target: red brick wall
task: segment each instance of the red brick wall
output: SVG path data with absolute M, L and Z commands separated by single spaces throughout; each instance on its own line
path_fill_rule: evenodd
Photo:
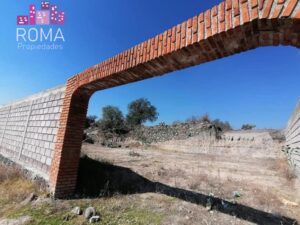
M 72 193 L 75 187 L 84 121 L 87 109 L 89 97 L 96 91 L 149 78 L 221 58 L 262 46 L 291 45 L 300 48 L 300 0 L 227 0 L 218 5 L 175 26 L 158 35 L 135 46 L 107 60 L 84 71 L 68 80 L 67 89 L 60 125 L 50 177 L 50 183 L 52 190 L 56 197 L 63 197 Z

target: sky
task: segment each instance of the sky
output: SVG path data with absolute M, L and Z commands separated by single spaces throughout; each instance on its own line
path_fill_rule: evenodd
M 32 3 L 40 5 L 41 1 L 31 0 L 1 0 L 0 27 L 0 105 L 65 83 L 67 79 L 85 69 L 158 34 L 171 27 L 221 2 L 217 0 L 204 1 L 196 0 L 95 0 L 84 1 L 74 0 L 52 0 L 51 4 L 57 4 L 60 10 L 65 11 L 65 25 L 60 26 L 65 39 L 62 50 L 49 51 L 43 50 L 21 50 L 17 48 L 16 33 L 16 15 L 28 15 L 28 6 Z M 208 113 L 211 118 L 218 118 L 229 121 L 235 129 L 246 123 L 256 124 L 258 128 L 284 128 L 299 98 L 300 70 L 300 49 L 289 47 L 264 47 L 172 73 L 163 76 L 106 90 L 97 92 L 91 98 L 88 114 L 101 116 L 101 107 L 108 105 L 118 106 L 126 115 L 128 103 L 138 98 L 144 97 L 149 99 L 151 103 L 157 107 L 159 114 L 159 118 L 156 123 L 164 122 L 169 123 Z M 57 30 L 59 26 L 54 25 L 52 30 Z

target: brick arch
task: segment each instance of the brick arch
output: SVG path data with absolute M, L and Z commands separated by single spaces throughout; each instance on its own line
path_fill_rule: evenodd
M 227 0 L 218 5 L 186 21 L 171 28 L 166 31 L 82 72 L 68 80 L 66 94 L 63 106 L 55 151 L 50 173 L 50 187 L 56 197 L 64 197 L 73 193 L 75 188 L 79 161 L 83 128 L 90 96 L 96 91 L 105 89 L 145 79 L 165 74 L 174 71 L 225 57 L 262 46 L 292 45 L 300 49 L 300 0 Z

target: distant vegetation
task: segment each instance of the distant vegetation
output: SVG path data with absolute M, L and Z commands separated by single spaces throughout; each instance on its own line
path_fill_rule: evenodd
M 232 130 L 232 127 L 228 121 L 222 121 L 219 119 L 211 120 L 209 115 L 207 113 L 199 117 L 193 116 L 187 119 L 186 122 L 187 123 L 192 123 L 205 122 L 210 123 L 220 130 L 223 131 L 227 131 Z M 181 123 L 177 121 L 176 123 Z
M 186 118 L 186 123 L 193 123 L 202 122 L 206 122 L 210 123 L 211 121 L 211 120 L 208 114 L 207 113 L 201 116 L 197 116 L 199 117 L 196 116 L 193 116 L 187 119 Z
M 215 125 L 215 126 L 223 131 L 226 131 L 233 130 L 233 129 L 229 122 L 227 121 L 221 121 L 220 119 L 216 119 L 212 121 L 212 124 Z
M 244 130 L 252 130 L 257 126 L 255 125 L 249 124 L 246 124 L 242 125 L 241 129 Z
M 158 118 L 159 114 L 156 107 L 146 98 L 142 98 L 135 100 L 128 104 L 128 113 L 125 117 L 122 112 L 118 107 L 109 105 L 102 108 L 102 117 L 97 122 L 97 116 L 88 116 L 86 120 L 85 128 L 93 127 L 97 127 L 101 130 L 106 133 L 119 134 L 125 134 L 141 126 L 147 122 L 155 122 Z M 212 120 L 207 113 L 201 116 L 193 116 L 189 118 L 184 122 L 178 121 L 174 121 L 173 125 L 177 124 L 188 123 L 192 124 L 203 123 L 208 123 L 214 126 L 221 131 L 227 131 L 232 130 L 232 127 L 228 121 L 224 121 L 217 119 Z M 160 125 L 165 125 L 165 123 L 161 121 Z M 252 125 L 248 125 L 247 128 Z
M 86 129 L 95 125 L 96 123 L 97 116 L 89 115 L 91 116 L 87 116 L 85 124 L 85 127 Z
M 128 104 L 128 113 L 125 118 L 122 112 L 118 107 L 108 105 L 102 108 L 102 118 L 96 122 L 97 116 L 88 116 L 86 120 L 86 128 L 96 126 L 104 132 L 108 132 L 118 134 L 126 133 L 144 124 L 149 121 L 154 123 L 157 119 L 159 114 L 158 113 L 156 107 L 152 105 L 148 99 L 144 98 L 140 98 Z
M 155 122 L 158 118 L 158 113 L 156 107 L 151 104 L 147 99 L 143 98 L 135 100 L 128 105 L 128 114 L 126 118 L 126 122 L 129 127 L 132 128 L 139 126 L 143 124 L 148 121 L 153 122 Z

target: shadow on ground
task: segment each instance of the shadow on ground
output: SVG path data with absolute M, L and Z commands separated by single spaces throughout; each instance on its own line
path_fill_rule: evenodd
M 112 165 L 106 162 L 100 162 L 92 159 L 85 156 L 86 157 L 81 158 L 78 180 L 77 184 L 76 195 L 82 197 L 96 198 L 106 196 L 111 196 L 117 193 L 123 194 L 147 193 L 151 192 L 164 194 L 170 196 L 192 203 L 200 205 L 205 207 L 209 201 L 211 202 L 214 210 L 237 217 L 244 220 L 258 224 L 279 225 L 298 225 L 298 223 L 293 219 L 276 215 L 240 204 L 234 204 L 222 199 L 191 191 L 173 187 L 157 182 L 153 182 L 143 177 L 127 168 Z

